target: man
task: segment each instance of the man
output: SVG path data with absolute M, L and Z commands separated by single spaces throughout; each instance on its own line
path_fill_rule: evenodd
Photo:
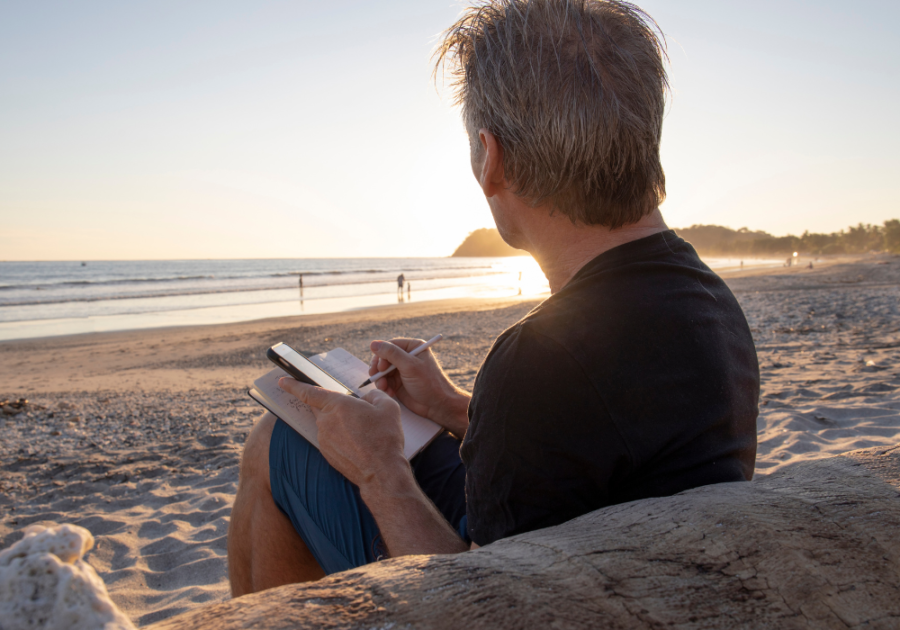
M 481 368 L 471 396 L 450 383 L 429 351 L 410 357 L 419 340 L 373 341 L 371 374 L 392 364 L 398 368 L 361 401 L 284 379 L 281 386 L 311 406 L 317 417 L 321 453 L 271 415 L 264 416 L 248 437 L 229 535 L 230 571 L 234 596 L 303 580 L 389 557 L 427 553 L 457 553 L 519 533 L 554 525 L 607 505 L 674 493 L 704 484 L 750 479 L 753 473 L 759 376 L 753 341 L 742 311 L 726 285 L 700 261 L 692 247 L 668 230 L 658 208 L 665 195 L 659 148 L 667 82 L 662 45 L 652 20 L 632 5 L 611 0 L 492 0 L 466 13 L 447 33 L 438 58 L 455 66 L 456 89 L 471 142 L 471 166 L 505 242 L 532 253 L 548 278 L 553 295 L 498 338 Z M 411 462 L 405 461 L 396 399 L 449 430 Z

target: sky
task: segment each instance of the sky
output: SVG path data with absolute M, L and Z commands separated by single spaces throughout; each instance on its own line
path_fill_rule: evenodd
M 456 19 L 466 3 L 449 0 L 348 0 L 343 2 L 107 1 L 0 0 L 0 260 L 76 260 L 448 256 L 471 230 L 493 226 L 488 206 L 470 171 L 466 136 L 448 89 L 432 82 L 430 57 L 440 33 Z M 859 223 L 877 223 L 900 216 L 900 122 L 896 113 L 900 92 L 900 48 L 895 44 L 900 2 L 879 0 L 867 3 L 826 0 L 648 0 L 639 4 L 658 21 L 668 40 L 673 91 L 664 124 L 662 156 L 669 196 L 661 208 L 669 226 L 714 224 L 763 230 L 776 234 L 835 231 Z

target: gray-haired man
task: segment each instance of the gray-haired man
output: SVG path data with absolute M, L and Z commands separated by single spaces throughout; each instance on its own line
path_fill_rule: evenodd
M 759 373 L 753 342 L 742 311 L 725 284 L 701 262 L 692 248 L 667 228 L 658 209 L 666 190 L 658 152 L 667 82 L 662 44 L 653 21 L 631 4 L 609 0 L 491 0 L 469 10 L 445 35 L 438 62 L 450 64 L 471 143 L 471 165 L 505 241 L 534 255 L 549 280 L 553 295 L 497 340 L 479 372 L 471 397 L 446 378 L 430 351 L 414 357 L 407 354 L 420 340 L 373 341 L 371 374 L 394 363 L 398 369 L 361 401 L 284 379 L 282 386 L 316 410 L 321 453 L 269 414 L 258 423 L 247 441 L 229 537 L 230 571 L 234 595 L 303 580 L 389 556 L 460 552 L 521 532 L 553 525 L 609 504 L 672 493 L 703 484 L 749 479 L 753 474 Z M 412 462 L 406 462 L 395 398 L 449 430 Z

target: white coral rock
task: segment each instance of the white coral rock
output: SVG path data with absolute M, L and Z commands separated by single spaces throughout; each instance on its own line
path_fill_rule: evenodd
M 89 565 L 82 560 L 83 555 L 93 547 L 94 540 L 89 530 L 69 524 L 56 527 L 33 526 L 27 529 L 24 538 L 0 553 L 0 630 L 134 630 L 134 626 L 118 609 L 110 599 L 103 581 Z

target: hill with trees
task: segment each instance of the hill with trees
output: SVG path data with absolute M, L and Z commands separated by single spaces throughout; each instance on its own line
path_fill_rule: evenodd
M 504 242 L 496 229 L 492 228 L 483 228 L 471 232 L 451 256 L 456 257 L 480 257 L 513 256 L 528 255 L 525 251 L 513 248 Z
M 890 219 L 882 225 L 862 224 L 829 234 L 804 232 L 801 236 L 775 236 L 763 231 L 753 231 L 743 228 L 736 230 L 718 225 L 698 225 L 675 229 L 676 233 L 694 246 L 700 254 L 741 257 L 762 257 L 788 255 L 795 251 L 808 255 L 855 254 L 873 251 L 900 253 L 900 219 Z M 503 241 L 496 229 L 482 228 L 469 234 L 453 254 L 454 257 L 482 257 L 523 255 L 528 252 L 512 248 Z

